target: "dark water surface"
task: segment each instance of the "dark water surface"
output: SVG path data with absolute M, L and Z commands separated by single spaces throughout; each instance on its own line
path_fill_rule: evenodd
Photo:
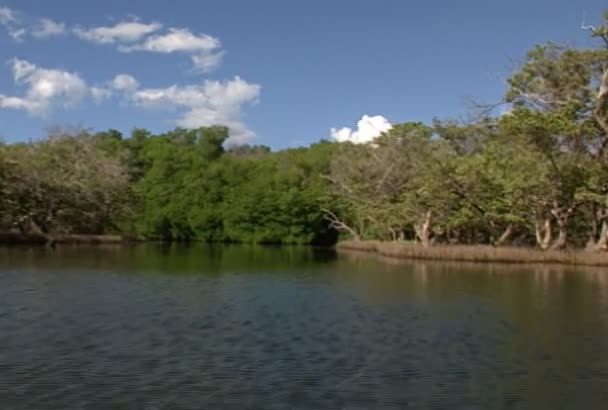
M 393 262 L 359 254 L 340 254 L 303 248 L 223 247 L 168 247 L 146 245 L 110 248 L 62 247 L 55 250 L 18 248 L 0 249 L 0 409 L 402 409 L 608 409 L 608 271 L 578 271 L 557 267 L 526 267 Z

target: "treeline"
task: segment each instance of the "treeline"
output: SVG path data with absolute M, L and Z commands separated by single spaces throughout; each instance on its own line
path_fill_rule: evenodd
M 3 228 L 50 236 L 69 233 L 122 234 L 162 240 L 192 240 L 261 243 L 314 243 L 323 244 L 335 242 L 336 233 L 325 220 L 321 209 L 328 201 L 327 183 L 320 177 L 327 173 L 335 144 L 323 142 L 304 148 L 290 149 L 273 153 L 265 146 L 241 146 L 225 149 L 223 144 L 229 135 L 227 128 L 218 126 L 192 130 L 178 129 L 156 136 L 143 129 L 134 129 L 128 139 L 113 129 L 106 132 L 55 132 L 45 139 L 0 146 L 1 220 Z
M 607 24 L 589 29 L 602 45 L 594 49 L 574 49 L 550 43 L 534 47 L 516 72 L 509 79 L 504 101 L 508 110 L 494 117 L 487 112 L 466 123 L 436 119 L 431 125 L 417 122 L 398 124 L 372 142 L 360 145 L 324 141 L 304 147 L 273 152 L 266 146 L 225 146 L 229 130 L 221 126 L 192 130 L 178 129 L 157 136 L 138 128 L 126 139 L 118 132 L 55 132 L 43 140 L 0 145 L 0 223 L 3 229 L 39 233 L 50 236 L 59 233 L 118 233 L 154 239 L 220 241 L 258 243 L 333 243 L 339 237 L 419 242 L 426 247 L 435 243 L 537 246 L 542 249 L 581 248 L 606 249 L 608 241 L 608 34 Z

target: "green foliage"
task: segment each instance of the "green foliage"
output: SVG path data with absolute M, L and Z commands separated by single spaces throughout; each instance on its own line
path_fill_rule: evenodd
M 141 210 L 136 223 L 140 232 L 149 237 L 171 240 L 193 240 L 261 243 L 324 243 L 333 241 L 335 235 L 323 218 L 321 210 L 327 184 L 320 176 L 326 167 L 335 144 L 319 143 L 305 149 L 295 149 L 274 153 L 264 147 L 233 147 L 226 153 L 222 147 L 228 133 L 225 128 L 213 127 L 191 131 L 177 130 L 164 135 L 149 137 L 139 154 L 145 170 L 144 176 L 135 184 Z
M 332 244 L 339 234 L 356 238 L 447 243 L 514 243 L 561 247 L 571 244 L 577 246 L 600 240 L 608 231 L 608 13 L 602 25 L 588 28 L 603 44 L 594 49 L 575 49 L 552 43 L 532 47 L 519 69 L 509 78 L 505 98 L 511 110 L 498 118 L 486 117 L 470 123 L 435 120 L 431 127 L 419 122 L 400 123 L 368 144 L 320 142 L 309 146 L 272 152 L 267 146 L 226 146 L 229 130 L 222 126 L 173 130 L 156 136 L 144 129 L 134 129 L 128 138 L 113 129 L 97 133 L 60 131 L 41 141 L 0 145 L 0 228 L 26 231 L 95 233 L 116 232 L 142 235 L 147 238 L 180 241 L 195 240 L 258 243 Z

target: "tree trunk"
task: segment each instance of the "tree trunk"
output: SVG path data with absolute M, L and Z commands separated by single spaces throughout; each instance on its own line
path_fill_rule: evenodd
M 432 211 L 427 211 L 424 217 L 424 220 L 420 223 L 414 224 L 414 229 L 417 237 L 423 247 L 427 247 L 431 244 L 430 238 L 432 218 Z
M 504 231 L 497 241 L 494 244 L 494 246 L 502 246 L 508 240 L 509 240 L 513 232 L 514 227 L 513 224 L 509 224 Z
M 600 251 L 608 251 L 608 221 L 604 220 L 602 224 L 602 228 L 601 229 L 599 238 L 596 244 L 595 245 L 595 250 Z
M 389 235 L 390 235 L 390 239 L 392 242 L 396 242 L 397 240 L 397 236 L 396 232 L 392 227 L 388 227 Z
M 551 245 L 551 249 L 554 250 L 560 250 L 565 248 L 567 244 L 567 229 L 566 227 L 567 221 L 562 220 L 558 220 L 558 237 L 555 242 Z
M 555 219 L 558 225 L 558 230 L 559 232 L 558 237 L 555 242 L 551 245 L 551 249 L 559 250 L 565 248 L 567 244 L 568 224 L 569 219 L 576 209 L 578 204 L 576 203 L 572 204 L 569 208 L 565 209 L 565 211 L 563 207 L 558 206 L 557 201 L 555 201 L 553 209 L 551 209 L 551 213 Z
M 587 248 L 591 250 L 600 251 L 608 251 L 608 197 L 607 195 L 605 206 L 601 209 L 593 214 L 593 223 L 592 236 L 589 241 Z M 601 227 L 598 234 L 598 222 L 601 222 Z
M 590 250 L 596 249 L 595 248 L 597 240 L 600 235 L 598 235 L 599 231 L 598 226 L 599 212 L 595 203 L 591 203 L 591 230 L 585 249 Z
M 537 221 L 535 224 L 535 234 L 537 243 L 542 250 L 547 250 L 551 243 L 552 239 L 552 235 L 551 218 L 545 218 L 543 226 L 541 226 Z
M 32 232 L 45 238 L 46 242 L 46 246 L 55 248 L 56 244 L 56 240 L 54 236 L 46 229 L 38 223 L 32 218 L 30 221 L 30 228 Z

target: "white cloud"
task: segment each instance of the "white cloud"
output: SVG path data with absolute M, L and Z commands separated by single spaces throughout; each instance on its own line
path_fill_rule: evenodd
M 45 109 L 40 102 L 27 99 L 27 98 L 14 97 L 6 96 L 0 93 L 0 108 L 5 108 L 23 110 L 27 111 L 31 113 L 38 113 Z
M 15 41 L 21 42 L 27 35 L 37 39 L 44 39 L 65 34 L 69 32 L 80 39 L 94 43 L 116 45 L 118 49 L 123 52 L 144 51 L 165 54 L 180 53 L 189 56 L 195 69 L 204 72 L 208 72 L 220 65 L 225 53 L 221 48 L 221 42 L 215 37 L 202 33 L 193 33 L 187 28 L 170 28 L 162 33 L 158 32 L 164 27 L 161 23 L 157 22 L 144 23 L 136 17 L 120 21 L 113 25 L 105 26 L 67 28 L 65 23 L 57 22 L 47 18 L 40 18 L 36 24 L 25 24 L 19 19 L 16 11 L 5 7 L 0 7 L 0 24 Z
M 174 85 L 163 88 L 141 88 L 139 82 L 132 76 L 128 74 L 118 74 L 111 80 L 100 86 L 91 87 L 90 93 L 96 101 L 100 102 L 116 95 L 121 96 L 125 102 L 145 109 L 162 109 L 178 113 L 178 117 L 174 121 L 176 125 L 186 128 L 195 128 L 203 126 L 224 125 L 230 128 L 231 142 L 244 142 L 254 137 L 255 133 L 248 128 L 242 121 L 241 111 L 244 105 L 256 103 L 259 97 L 261 87 L 255 84 L 251 84 L 237 77 L 225 82 L 207 80 L 200 84 L 182 85 Z M 27 75 L 28 65 L 19 66 L 20 75 Z
M 8 33 L 15 41 L 19 42 L 23 41 L 23 39 L 27 33 L 26 29 L 22 28 L 8 28 Z
M 139 86 L 139 82 L 132 76 L 128 74 L 117 74 L 112 80 L 107 82 L 104 84 L 96 86 L 90 88 L 90 92 L 96 102 L 101 102 L 112 97 L 117 92 L 121 92 L 128 94 L 135 92 Z
M 147 88 L 139 89 L 129 94 L 129 98 L 138 106 L 146 108 L 160 108 L 181 110 L 182 114 L 175 122 L 179 126 L 187 128 L 216 125 L 224 125 L 230 127 L 231 137 L 231 142 L 243 142 L 256 136 L 242 121 L 241 112 L 243 105 L 256 103 L 261 89 L 259 85 L 247 83 L 238 76 L 229 81 L 223 82 L 206 80 L 202 85 L 191 85 L 181 86 L 175 85 L 165 88 Z
M 136 90 L 139 86 L 139 82 L 132 76 L 128 74 L 119 74 L 114 77 L 111 83 L 111 87 L 116 90 L 127 91 L 131 91 Z
M 0 7 L 0 25 L 4 27 L 9 35 L 11 37 L 16 41 L 20 42 L 26 34 L 26 30 L 20 26 L 20 21 L 17 16 L 17 12 L 9 8 L 5 7 Z
M 9 61 L 13 73 L 13 77 L 16 82 L 19 82 L 34 72 L 37 68 L 35 65 L 25 60 L 21 60 L 16 58 Z
M 199 54 L 192 55 L 191 59 L 195 68 L 199 69 L 204 72 L 208 72 L 220 65 L 221 62 L 225 53 L 224 51 L 214 53 L 208 52 L 203 52 Z
M 111 90 L 105 87 L 99 87 L 95 86 L 90 88 L 90 92 L 95 102 L 99 103 L 111 97 L 113 93 L 112 92 Z
M 16 12 L 6 7 L 0 7 L 0 24 L 6 25 L 7 24 L 16 23 L 17 21 Z
M 205 34 L 193 34 L 190 30 L 186 29 L 170 28 L 166 34 L 158 34 L 147 37 L 142 43 L 126 46 L 118 47 L 122 52 L 143 51 L 169 54 L 178 52 L 189 54 L 195 67 L 204 71 L 208 71 L 219 65 L 224 54 L 224 51 L 217 51 L 222 47 L 218 38 Z
M 66 29 L 65 24 L 63 23 L 56 22 L 48 18 L 40 18 L 37 23 L 32 25 L 27 22 L 28 18 L 25 18 L 26 22 L 22 20 L 20 13 L 5 7 L 0 7 L 0 25 L 4 26 L 7 32 L 15 41 L 20 42 L 27 36 L 31 36 L 38 39 L 43 39 L 53 36 L 57 36 L 65 33 Z
M 349 141 L 356 144 L 370 142 L 384 132 L 389 130 L 393 127 L 385 117 L 379 115 L 373 116 L 363 115 L 361 119 L 358 121 L 356 130 L 347 127 L 339 128 L 341 129 L 332 128 L 330 131 L 332 138 L 340 142 L 344 142 Z
M 43 18 L 39 20 L 37 25 L 33 27 L 32 32 L 32 36 L 36 38 L 41 39 L 64 34 L 66 30 L 64 23 L 59 23 L 47 18 Z
M 147 109 L 165 109 L 176 113 L 175 124 L 187 128 L 216 125 L 226 125 L 231 129 L 231 141 L 244 141 L 256 135 L 242 122 L 242 110 L 244 106 L 257 103 L 261 88 L 258 84 L 251 84 L 237 77 L 227 81 L 205 81 L 201 84 L 175 85 L 164 88 L 143 88 L 131 74 L 117 74 L 112 80 L 89 87 L 77 73 L 39 67 L 25 60 L 14 58 L 10 62 L 15 83 L 24 89 L 22 95 L 0 95 L 0 108 L 23 110 L 32 115 L 44 115 L 59 106 L 69 107 L 79 103 L 84 97 L 91 97 L 98 103 L 114 97 L 122 98 L 123 102 Z M 144 23 L 135 18 L 121 21 L 109 26 L 85 27 L 68 27 L 63 23 L 42 17 L 32 24 L 24 24 L 13 10 L 0 7 L 0 23 L 14 39 L 19 41 L 26 37 L 41 39 L 67 34 L 71 34 L 89 42 L 112 45 L 122 52 L 134 52 L 138 51 L 165 54 L 182 54 L 190 58 L 195 68 L 205 72 L 218 67 L 225 53 L 218 38 L 202 33 L 194 33 L 186 28 L 170 28 L 160 33 L 163 25 L 156 22 Z
M 211 36 L 204 34 L 197 35 L 192 33 L 187 29 L 170 28 L 167 34 L 159 35 L 153 35 L 147 38 L 143 43 L 128 47 L 122 49 L 126 51 L 139 50 L 163 53 L 171 53 L 180 51 L 185 52 L 208 51 L 214 50 L 220 46 L 219 40 Z
M 102 44 L 127 43 L 135 42 L 152 33 L 162 28 L 162 24 L 154 22 L 146 24 L 135 20 L 136 21 L 126 21 L 120 22 L 112 26 L 103 26 L 86 29 L 80 27 L 74 28 L 74 34 L 84 40 Z
M 72 106 L 78 103 L 89 91 L 85 82 L 77 74 L 58 70 L 41 68 L 27 61 L 14 58 L 10 62 L 14 80 L 19 85 L 28 86 L 24 97 L 7 96 L 0 94 L 0 107 L 25 110 L 32 115 L 44 115 L 55 105 Z

